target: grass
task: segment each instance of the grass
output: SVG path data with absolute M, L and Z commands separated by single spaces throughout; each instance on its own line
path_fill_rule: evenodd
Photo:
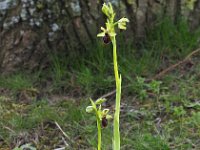
M 176 73 L 169 74 L 175 78 L 166 84 L 164 81 L 169 78 L 167 76 L 163 79 L 164 84 L 161 84 L 161 92 L 159 101 L 162 112 L 157 108 L 156 97 L 147 92 L 147 98 L 141 101 L 140 99 L 132 100 L 130 96 L 122 99 L 122 105 L 123 103 L 121 121 L 122 145 L 121 149 L 152 150 L 187 149 L 199 149 L 200 147 L 198 140 L 200 131 L 199 121 L 199 107 L 198 103 L 199 94 L 198 90 L 200 87 L 198 76 L 198 65 L 197 65 L 179 79 Z M 4 145 L 8 146 L 14 141 L 19 141 L 22 139 L 29 143 L 39 135 L 39 140 L 36 140 L 33 145 L 39 149 L 51 149 L 65 146 L 61 137 L 64 137 L 54 123 L 56 120 L 70 138 L 72 141 L 66 141 L 74 146 L 68 149 L 88 149 L 96 146 L 96 139 L 97 137 L 95 125 L 95 117 L 91 118 L 85 111 L 85 107 L 90 103 L 87 100 L 75 101 L 69 99 L 67 100 L 61 100 L 53 103 L 49 100 L 34 101 L 32 104 L 20 104 L 8 98 L 2 96 L 0 103 L 2 114 L 0 118 L 1 125 L 0 132 L 1 137 L 4 141 Z M 109 138 L 112 133 L 112 126 L 110 122 L 108 127 L 103 129 L 103 149 L 111 149 L 112 139 Z M 169 87 L 167 90 L 163 87 Z M 135 96 L 139 96 L 137 93 Z
M 0 150 L 11 149 L 21 142 L 23 144 L 30 143 L 38 149 L 53 149 L 65 146 L 65 141 L 70 145 L 68 149 L 94 149 L 97 144 L 96 124 L 96 120 L 85 112 L 85 108 L 89 103 L 87 96 L 98 97 L 114 89 L 114 81 L 111 62 L 112 56 L 111 45 L 103 45 L 98 42 L 94 45 L 88 46 L 87 51 L 68 55 L 50 54 L 52 62 L 52 66 L 45 72 L 33 73 L 32 75 L 24 73 L 18 73 L 8 76 L 0 76 L 0 87 L 1 91 L 0 100 Z M 157 23 L 156 27 L 148 31 L 148 35 L 145 43 L 139 49 L 130 43 L 126 44 L 121 41 L 119 45 L 119 68 L 123 78 L 123 87 L 121 118 L 121 149 L 150 150 L 166 150 L 170 149 L 179 150 L 193 149 L 196 150 L 200 149 L 199 139 L 200 133 L 200 116 L 199 111 L 200 107 L 199 100 L 200 78 L 199 80 L 200 70 L 199 55 L 191 59 L 191 65 L 184 64 L 164 76 L 161 81 L 159 95 L 149 87 L 151 83 L 142 83 L 137 81 L 136 77 L 141 76 L 148 79 L 153 76 L 161 70 L 178 61 L 199 46 L 199 31 L 190 33 L 185 22 L 181 21 L 175 26 L 167 18 Z M 38 98 L 31 97 L 31 101 L 28 103 L 19 102 L 18 93 L 28 89 L 36 89 L 44 95 Z M 106 150 L 111 149 L 112 145 L 112 139 L 110 139 L 112 132 L 112 126 L 110 122 L 107 128 L 103 128 L 103 143 L 105 143 L 102 148 Z M 55 124 L 54 121 L 58 123 L 70 138 L 69 142 Z M 113 99 L 111 95 L 106 106 L 113 110 Z M 55 100 L 54 96 L 58 96 Z M 75 99 L 69 98 L 73 96 Z M 144 93 L 139 92 L 144 91 Z
M 118 39 L 119 43 L 118 45 L 119 49 L 118 53 L 119 57 L 119 69 L 123 76 L 123 85 L 134 85 L 136 75 L 137 76 L 149 77 L 153 76 L 161 70 L 183 58 L 190 52 L 198 47 L 199 36 L 200 34 L 199 30 L 191 33 L 185 20 L 181 20 L 175 25 L 167 18 L 165 18 L 160 21 L 158 21 L 155 27 L 148 30 L 146 40 L 139 48 L 131 43 L 125 43 L 126 38 L 119 34 Z M 51 61 L 51 66 L 46 73 L 41 72 L 42 77 L 38 78 L 43 81 L 47 80 L 51 84 L 47 88 L 50 92 L 63 93 L 73 93 L 70 95 L 74 95 L 85 96 L 89 95 L 96 96 L 100 96 L 114 89 L 114 81 L 112 69 L 112 46 L 110 45 L 104 45 L 100 40 L 92 45 L 89 45 L 85 51 L 76 51 L 75 54 L 73 50 L 70 52 L 49 50 L 49 58 Z M 36 79 L 35 83 L 41 82 Z M 15 87 L 12 84 L 11 87 Z M 20 84 L 15 84 L 20 86 Z
M 0 79 L 0 87 L 2 87 L 16 91 L 17 90 L 19 90 L 33 87 L 33 83 L 31 79 L 27 76 L 20 73 L 21 74 L 16 74 L 8 76 L 1 76 Z
M 145 85 L 139 88 L 146 90 L 147 94 L 146 98 L 142 100 L 139 97 L 139 92 L 134 94 L 136 98 L 134 101 L 131 96 L 124 97 L 122 100 L 123 107 L 122 108 L 121 124 L 122 142 L 122 149 L 150 150 L 187 149 L 199 149 L 200 147 L 198 140 L 200 131 L 199 121 L 199 109 L 200 109 L 198 101 L 200 95 L 198 90 L 200 87 L 198 75 L 199 75 L 199 62 L 197 60 L 192 68 L 188 71 L 182 72 L 181 68 L 175 72 L 164 77 L 160 86 L 160 93 L 159 102 L 161 109 L 161 113 L 158 107 L 156 100 L 156 96 L 151 93 L 147 88 L 151 83 L 145 83 Z M 74 146 L 68 149 L 88 149 L 96 146 L 96 139 L 97 137 L 95 125 L 95 117 L 91 118 L 85 111 L 85 107 L 89 104 L 88 100 L 81 100 L 76 101 L 68 99 L 68 100 L 61 99 L 53 103 L 49 99 L 37 101 L 34 101 L 30 104 L 20 104 L 9 97 L 5 96 L 1 96 L 0 101 L 1 105 L 0 130 L 1 140 L 4 140 L 0 147 L 3 147 L 12 145 L 11 143 L 23 140 L 27 143 L 34 141 L 33 145 L 39 149 L 50 149 L 64 146 L 63 139 L 63 135 L 55 125 L 54 121 L 57 121 L 70 138 L 72 141 L 66 141 Z M 110 122 L 108 127 L 103 129 L 103 144 L 104 142 L 103 149 L 111 149 L 112 139 L 109 138 L 112 133 L 112 126 Z M 33 140 L 39 135 L 39 140 Z
M 196 48 L 198 44 L 199 34 L 199 30 L 194 31 L 196 32 L 191 33 L 191 31 L 190 31 L 186 20 L 182 19 L 180 19 L 176 26 L 171 22 L 169 18 L 165 18 L 159 22 L 158 23 L 153 29 L 149 31 L 148 37 L 147 40 L 146 45 L 150 47 L 154 47 L 155 51 L 156 52 L 170 56 L 170 57 L 181 58 L 183 57 Z

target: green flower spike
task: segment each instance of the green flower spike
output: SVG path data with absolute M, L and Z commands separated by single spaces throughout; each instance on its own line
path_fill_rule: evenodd
M 116 92 L 115 111 L 113 125 L 114 126 L 113 135 L 113 150 L 120 150 L 120 137 L 119 122 L 120 110 L 121 92 L 121 80 L 122 82 L 121 76 L 118 72 L 117 53 L 116 35 L 117 35 L 115 31 L 115 27 L 118 26 L 118 29 L 122 30 L 126 30 L 126 25 L 129 21 L 128 19 L 124 17 L 115 22 L 115 13 L 111 4 L 111 3 L 106 4 L 104 3 L 102 8 L 102 12 L 106 15 L 107 19 L 106 23 L 105 24 L 106 27 L 105 28 L 101 27 L 102 32 L 97 35 L 97 37 L 103 37 L 103 41 L 107 44 L 109 41 L 109 39 L 112 43 L 113 47 L 113 58 L 114 70 L 116 85 Z
M 102 8 L 102 12 L 107 16 L 107 22 L 105 23 L 106 27 L 107 28 L 101 27 L 102 32 L 98 34 L 97 33 L 97 37 L 103 37 L 103 40 L 105 44 L 107 44 L 111 41 L 113 41 L 116 35 L 117 35 L 115 31 L 115 26 L 118 25 L 118 28 L 122 30 L 126 30 L 126 23 L 130 21 L 126 18 L 125 17 L 120 19 L 119 21 L 115 22 L 114 23 L 115 16 L 115 12 L 114 14 L 113 8 L 111 4 L 112 3 L 108 3 L 108 5 L 104 3 Z
M 122 79 L 118 72 L 117 53 L 116 35 L 115 28 L 117 25 L 119 30 L 126 30 L 126 25 L 129 21 L 128 19 L 124 17 L 119 20 L 115 23 L 115 13 L 111 4 L 111 3 L 106 4 L 105 2 L 102 7 L 102 12 L 106 15 L 107 19 L 106 23 L 105 24 L 105 28 L 101 27 L 102 32 L 98 34 L 97 33 L 97 37 L 102 37 L 105 44 L 107 44 L 111 42 L 113 46 L 113 58 L 114 70 L 116 85 L 116 92 L 115 111 L 113 125 L 114 126 L 113 131 L 113 150 L 120 150 L 120 138 L 119 121 L 120 111 L 121 91 L 121 83 Z M 98 150 L 102 149 L 101 148 L 101 126 L 100 121 L 102 121 L 102 127 L 107 126 L 107 119 L 109 119 L 113 116 L 108 115 L 109 110 L 105 109 L 102 112 L 101 107 L 101 103 L 98 102 L 103 100 L 98 100 L 94 103 L 91 99 L 92 106 L 88 106 L 86 110 L 88 112 L 93 112 L 93 110 L 96 114 L 98 131 Z M 98 110 L 96 105 L 99 105 Z
M 97 122 L 98 134 L 98 150 L 101 150 L 101 126 L 106 127 L 108 123 L 108 119 L 109 120 L 113 117 L 107 113 L 109 113 L 109 109 L 103 109 L 102 111 L 102 106 L 100 105 L 106 101 L 107 100 L 103 98 L 99 98 L 101 99 L 97 99 L 95 102 L 91 99 L 90 98 L 91 104 L 91 106 L 87 106 L 86 111 L 88 113 L 94 113 L 96 117 Z

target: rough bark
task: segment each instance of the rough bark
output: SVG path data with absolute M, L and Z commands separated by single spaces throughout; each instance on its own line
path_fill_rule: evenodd
M 193 30 L 199 27 L 200 23 L 200 0 L 197 0 L 194 5 L 194 9 L 193 10 L 190 14 L 189 18 L 189 22 L 191 27 L 191 30 Z
M 60 1 L 53 0 L 49 1 L 33 0 L 0 0 L 0 73 L 11 73 L 21 69 L 32 70 L 46 67 L 48 63 L 48 53 L 54 51 L 66 51 L 67 56 L 72 54 L 70 53 L 81 53 L 85 51 L 88 46 L 86 45 L 94 42 L 100 26 L 102 26 L 105 19 L 101 12 L 101 7 L 104 1 L 102 0 L 58 0 Z M 195 3 L 194 9 L 192 10 L 185 9 L 185 0 L 111 0 L 114 6 L 120 16 L 126 16 L 131 20 L 127 32 L 129 37 L 135 41 L 142 41 L 146 35 L 146 29 L 154 25 L 154 21 L 159 17 L 164 16 L 170 16 L 174 22 L 177 22 L 180 14 L 188 18 L 192 28 L 196 28 L 200 23 L 200 1 L 198 0 Z

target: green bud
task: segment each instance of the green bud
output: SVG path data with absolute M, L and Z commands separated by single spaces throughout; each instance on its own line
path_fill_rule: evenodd
M 104 3 L 102 8 L 102 12 L 107 16 L 109 20 L 112 19 L 114 19 L 115 14 L 111 3 L 105 4 L 107 3 Z
M 94 110 L 93 106 L 87 106 L 86 111 L 88 113 L 92 113 Z
M 107 6 L 104 2 L 102 9 L 102 11 L 108 18 L 109 16 L 109 9 L 108 4 Z

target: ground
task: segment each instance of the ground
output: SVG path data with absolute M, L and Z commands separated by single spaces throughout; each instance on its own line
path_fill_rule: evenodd
M 130 87 L 125 87 L 122 89 L 123 93 L 122 97 L 120 125 L 121 129 L 121 138 L 122 150 L 134 149 L 139 150 L 148 150 L 189 149 L 200 150 L 200 143 L 199 139 L 200 135 L 200 112 L 200 95 L 199 91 L 200 87 L 200 67 L 199 56 L 197 55 L 165 74 L 158 80 L 154 80 L 146 82 L 147 78 L 137 77 L 135 84 Z M 97 140 L 97 131 L 95 121 L 95 117 L 85 112 L 85 108 L 89 103 L 89 97 L 81 98 L 74 98 L 66 96 L 63 94 L 40 96 L 37 88 L 25 88 L 29 87 L 25 80 L 20 80 L 21 85 L 17 84 L 19 87 L 12 85 L 12 87 L 1 86 L 0 108 L 1 113 L 0 120 L 0 146 L 2 150 L 10 149 L 25 144 L 30 143 L 39 150 L 46 149 L 54 149 L 64 147 L 67 149 L 95 149 Z M 109 126 L 103 129 L 103 149 L 111 149 L 112 144 L 112 122 L 109 122 Z M 114 99 L 114 95 L 110 94 L 107 98 L 108 100 L 104 107 L 110 108 L 113 113 Z M 66 135 L 59 129 L 60 126 Z M 18 80 L 11 80 L 13 82 Z M 16 78 L 20 78 L 18 75 Z

